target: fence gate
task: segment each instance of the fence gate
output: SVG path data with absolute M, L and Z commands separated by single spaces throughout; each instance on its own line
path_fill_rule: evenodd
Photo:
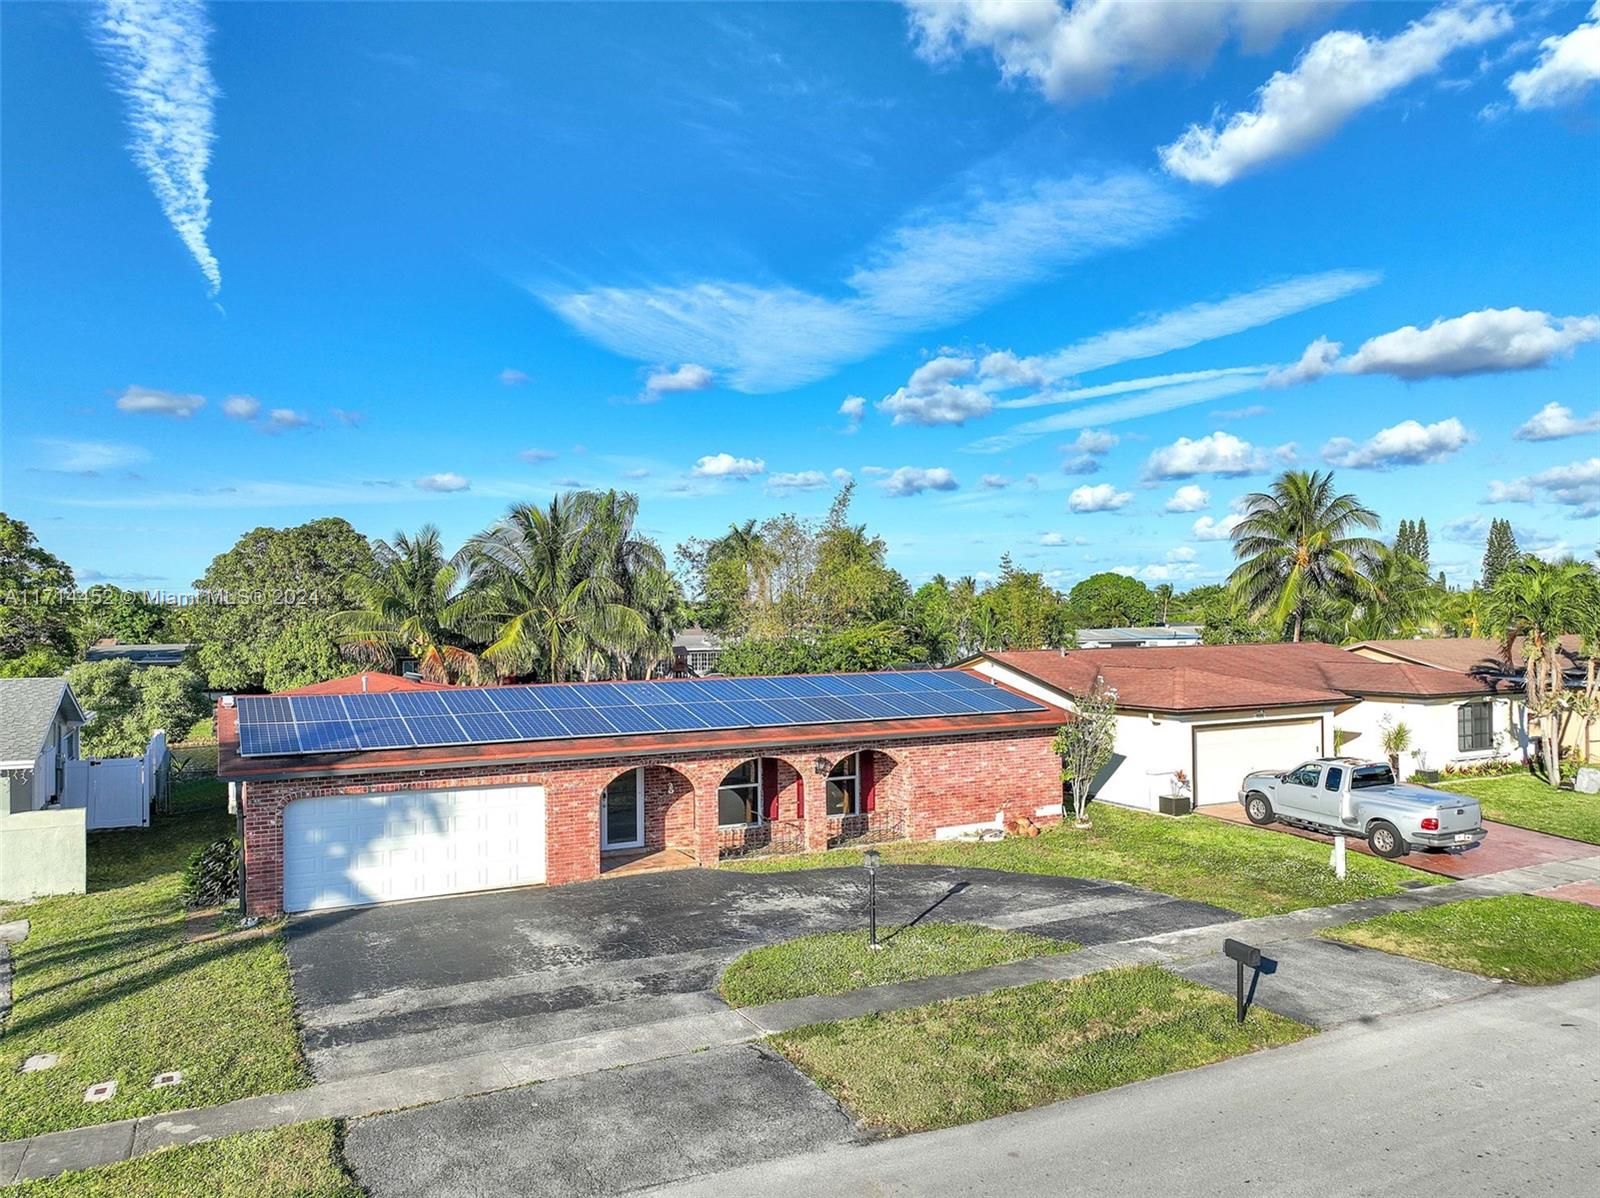
M 146 827 L 149 822 L 149 790 L 146 783 L 146 764 L 144 758 L 90 758 L 64 762 L 62 806 L 85 809 L 87 829 Z

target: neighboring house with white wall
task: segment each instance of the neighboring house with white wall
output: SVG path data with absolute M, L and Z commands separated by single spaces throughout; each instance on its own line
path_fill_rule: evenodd
M 0 819 L 9 814 L 39 810 L 62 795 L 65 763 L 79 758 L 79 730 L 88 719 L 64 678 L 0 678 L 0 782 L 7 790 L 0 802 Z
M 963 665 L 1022 692 L 1067 709 L 1100 678 L 1117 693 L 1117 736 L 1113 759 L 1095 782 L 1097 799 L 1146 810 L 1157 810 L 1161 795 L 1174 793 L 1178 771 L 1188 779 L 1197 805 L 1234 802 L 1245 773 L 1286 768 L 1339 748 L 1354 755 L 1381 758 L 1383 719 L 1404 722 L 1413 733 L 1413 747 L 1401 767 L 1409 774 L 1423 757 L 1428 768 L 1495 757 L 1522 757 L 1526 744 L 1515 696 L 1499 692 L 1502 684 L 1451 671 L 1363 660 L 1330 645 L 1306 643 L 1191 647 L 1158 655 L 1142 649 L 1004 651 L 978 654 Z M 1463 743 L 1457 725 L 1463 723 L 1473 735 Z M 1489 748 L 1479 748 L 1486 724 Z

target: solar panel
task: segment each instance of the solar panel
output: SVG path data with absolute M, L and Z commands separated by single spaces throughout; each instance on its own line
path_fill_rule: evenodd
M 244 696 L 237 699 L 241 755 L 249 756 L 639 735 L 648 733 L 772 727 L 882 719 L 909 719 L 1043 710 L 1040 705 L 965 672 L 924 670 L 835 675 L 589 683 L 450 689 L 347 695 Z

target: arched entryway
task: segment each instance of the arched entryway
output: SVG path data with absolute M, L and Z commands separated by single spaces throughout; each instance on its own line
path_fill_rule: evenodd
M 645 765 L 619 772 L 600 790 L 599 831 L 600 870 L 605 874 L 623 868 L 668 868 L 697 865 L 693 784 L 680 771 L 666 765 Z
M 828 839 L 830 845 L 899 839 L 909 834 L 905 826 L 904 766 L 889 754 L 878 749 L 863 749 L 841 758 L 830 768 L 823 785 L 828 821 Z

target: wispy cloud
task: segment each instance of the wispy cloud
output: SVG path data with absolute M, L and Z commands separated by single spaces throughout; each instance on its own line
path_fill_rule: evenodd
M 197 394 L 178 393 L 131 384 L 117 399 L 116 407 L 123 412 L 167 415 L 186 420 L 207 403 L 205 398 Z
M 1600 456 L 1551 468 L 1505 482 L 1496 480 L 1489 483 L 1487 499 L 1493 503 L 1513 502 L 1520 503 L 1547 502 L 1574 507 L 1579 518 L 1591 518 L 1600 513 Z
M 451 493 L 469 490 L 471 485 L 467 478 L 455 472 L 441 472 L 424 476 L 415 480 L 415 486 L 424 491 L 440 493 Z
M 660 367 L 649 374 L 645 382 L 643 399 L 653 401 L 663 395 L 697 391 L 708 389 L 714 385 L 714 376 L 711 371 L 695 363 L 684 363 L 675 368 Z
M 148 451 L 138 446 L 98 441 L 43 437 L 35 439 L 42 452 L 36 463 L 38 468 L 49 471 L 93 476 L 107 470 L 124 469 L 147 461 L 150 456 Z
M 230 419 L 245 421 L 252 420 L 260 413 L 261 402 L 255 397 L 243 394 L 226 396 L 221 405 L 223 413 Z
M 504 386 L 519 386 L 529 384 L 533 378 L 523 370 L 512 367 L 506 367 L 499 372 L 498 379 Z
M 909 334 L 962 320 L 1023 286 L 1048 278 L 1072 263 L 1146 241 L 1165 233 L 1186 217 L 1189 208 L 1166 183 L 1141 172 L 1123 172 L 998 185 L 972 182 L 956 201 L 917 210 L 884 234 L 832 297 L 788 286 L 718 280 L 639 286 L 604 286 L 572 291 L 534 284 L 530 290 L 586 337 L 622 355 L 644 361 L 694 361 L 715 370 L 736 390 L 751 393 L 780 391 L 821 378 Z
M 221 268 L 207 241 L 211 206 L 206 175 L 210 164 L 215 100 L 219 93 L 209 69 L 207 47 L 211 29 L 202 4 L 194 0 L 104 0 L 95 25 L 95 40 L 127 109 L 131 156 L 148 178 L 162 211 L 197 263 L 214 298 L 221 289 Z

